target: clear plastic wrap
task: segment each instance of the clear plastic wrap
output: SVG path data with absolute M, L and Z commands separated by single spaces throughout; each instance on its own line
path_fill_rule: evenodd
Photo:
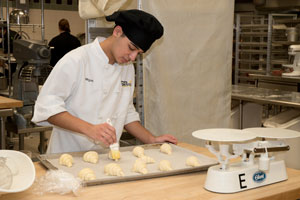
M 36 179 L 34 186 L 34 192 L 38 194 L 42 195 L 45 193 L 57 193 L 62 195 L 68 193 L 73 192 L 73 194 L 77 196 L 79 195 L 79 191 L 82 186 L 81 187 L 81 182 L 79 178 L 75 177 L 71 174 L 62 170 L 48 170 L 46 174 L 40 178 Z

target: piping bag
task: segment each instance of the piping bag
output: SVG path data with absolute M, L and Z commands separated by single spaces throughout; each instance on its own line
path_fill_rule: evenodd
M 114 160 L 117 161 L 119 160 L 121 156 L 120 157 L 119 144 L 118 142 L 115 143 L 110 145 L 109 147 L 110 147 L 109 158 Z M 106 122 L 110 125 L 113 126 L 111 120 L 108 118 Z

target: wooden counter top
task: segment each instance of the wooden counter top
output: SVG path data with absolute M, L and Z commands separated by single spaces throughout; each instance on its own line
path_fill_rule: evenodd
M 0 109 L 13 108 L 17 107 L 21 107 L 23 106 L 23 102 L 19 100 L 14 99 L 1 96 L 0 97 Z
M 300 170 L 287 169 L 289 180 L 278 183 L 254 189 L 232 194 L 220 194 L 207 191 L 203 187 L 206 176 L 206 172 L 200 172 L 173 176 L 135 181 L 86 187 L 82 189 L 77 197 L 72 194 L 61 195 L 48 193 L 41 196 L 34 194 L 33 191 L 34 185 L 29 189 L 21 193 L 9 194 L 5 194 L 0 197 L 0 200 L 15 200 L 19 199 L 26 200 L 63 200 L 74 199 L 91 200 L 95 199 L 106 200 L 135 200 L 139 199 L 146 200 L 156 200 L 165 199 L 174 200 L 193 199 L 228 200 L 226 199 L 235 200 L 242 199 L 251 200 L 256 199 L 271 200 L 287 200 L 300 198 Z M 179 146 L 207 155 L 212 156 L 212 155 L 207 149 L 192 145 L 183 143 L 180 143 Z M 46 171 L 40 163 L 35 163 L 37 177 L 44 175 Z

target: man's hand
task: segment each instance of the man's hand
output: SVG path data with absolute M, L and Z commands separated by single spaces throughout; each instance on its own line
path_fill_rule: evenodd
M 136 121 L 125 125 L 125 129 L 132 135 L 137 138 L 141 141 L 146 144 L 157 143 L 169 142 L 175 144 L 177 144 L 178 141 L 177 140 L 173 135 L 167 134 L 159 136 L 155 136 L 141 125 L 140 122 Z
M 178 141 L 177 140 L 174 136 L 169 134 L 164 134 L 166 135 L 163 135 L 155 137 L 154 142 L 154 143 L 158 143 L 169 142 L 175 144 L 177 144 Z
M 96 141 L 101 141 L 104 145 L 108 146 L 114 143 L 116 143 L 116 133 L 115 128 L 107 123 L 102 123 L 104 124 L 100 124 L 94 125 L 90 128 L 86 134 L 87 135 L 91 138 Z
M 116 133 L 115 128 L 108 124 L 109 123 L 97 124 L 98 125 L 91 124 L 74 116 L 69 113 L 65 111 L 49 117 L 47 121 L 52 124 L 65 129 L 84 134 L 92 139 L 96 141 L 101 141 L 104 145 L 108 146 L 116 142 Z

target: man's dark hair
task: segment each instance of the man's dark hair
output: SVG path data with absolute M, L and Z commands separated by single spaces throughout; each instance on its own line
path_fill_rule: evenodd
M 59 22 L 59 29 L 66 32 L 72 32 L 70 30 L 70 26 L 68 20 L 66 19 L 61 19 Z

